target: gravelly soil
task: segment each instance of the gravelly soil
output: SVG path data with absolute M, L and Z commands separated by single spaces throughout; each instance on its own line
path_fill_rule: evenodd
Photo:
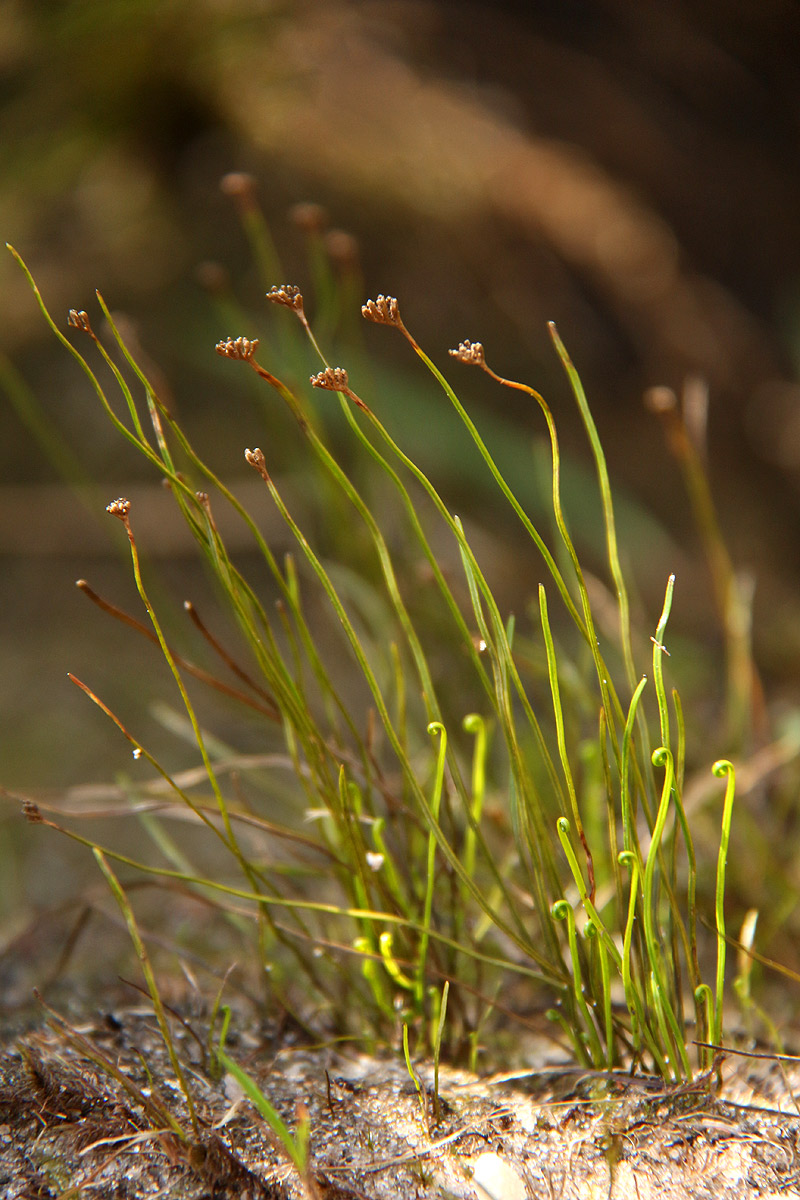
M 310 1170 L 303 1180 L 231 1077 L 214 1080 L 208 1070 L 203 1021 L 175 1027 L 176 1046 L 187 1071 L 197 1115 L 195 1131 L 152 1015 L 143 1008 L 118 1011 L 67 1026 L 53 1023 L 8 1040 L 0 1052 L 0 1195 L 12 1200 L 52 1197 L 118 1197 L 124 1200 L 165 1196 L 195 1200 L 261 1198 L 331 1200 L 455 1197 L 471 1200 L 662 1198 L 800 1196 L 800 1114 L 794 1098 L 800 1086 L 796 1064 L 736 1057 L 723 1064 L 721 1089 L 715 1078 L 698 1080 L 693 1088 L 666 1088 L 655 1079 L 551 1068 L 513 1077 L 483 1078 L 443 1068 L 439 1078 L 439 1114 L 434 1111 L 432 1067 L 420 1063 L 424 1105 L 400 1058 L 386 1061 L 293 1044 L 241 1020 L 228 1042 L 229 1054 L 245 1067 L 292 1129 L 305 1105 L 311 1121 Z M 177 1127 L 168 1129 L 167 1112 Z

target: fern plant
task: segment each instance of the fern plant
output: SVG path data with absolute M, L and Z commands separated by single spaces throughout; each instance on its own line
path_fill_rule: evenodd
M 85 682 L 76 680 L 170 792 L 174 809 L 204 829 L 219 853 L 214 874 L 195 867 L 169 828 L 169 813 L 148 821 L 158 854 L 144 862 L 57 825 L 94 850 L 121 903 L 128 904 L 109 861 L 207 896 L 233 925 L 249 914 L 252 952 L 282 1002 L 327 1028 L 377 1044 L 476 1058 L 493 1031 L 540 1008 L 581 1065 L 603 1068 L 630 1064 L 676 1081 L 711 1065 L 713 1050 L 722 1041 L 726 935 L 724 905 L 725 869 L 734 795 L 734 769 L 727 759 L 712 765 L 722 798 L 715 906 L 716 963 L 708 983 L 700 966 L 696 852 L 683 804 L 686 734 L 679 698 L 665 680 L 666 639 L 674 582 L 671 576 L 649 642 L 632 628 L 606 461 L 580 380 L 554 326 L 551 340 L 571 386 L 594 458 L 605 532 L 608 583 L 616 610 L 616 628 L 601 627 L 562 506 L 560 445 L 550 407 L 534 388 L 494 373 L 479 342 L 463 341 L 450 356 L 535 401 L 551 442 L 553 545 L 519 501 L 451 383 L 405 325 L 396 299 L 382 295 L 363 304 L 363 317 L 403 338 L 468 434 L 489 478 L 520 524 L 540 578 L 534 611 L 524 623 L 502 611 L 463 522 L 381 419 L 381 399 L 354 391 L 347 370 L 326 361 L 296 287 L 278 284 L 268 292 L 291 363 L 301 361 L 293 333 L 301 333 L 320 360 L 307 389 L 288 385 L 254 338 L 226 337 L 215 348 L 234 370 L 250 370 L 292 416 L 313 472 L 315 501 L 343 526 L 336 543 L 351 561 L 331 561 L 302 526 L 276 479 L 280 466 L 259 446 L 244 452 L 297 549 L 281 561 L 235 493 L 199 454 L 125 344 L 103 299 L 98 300 L 118 353 L 107 351 L 83 310 L 69 313 L 70 338 L 51 317 L 26 267 L 15 253 L 57 338 L 77 361 L 112 424 L 167 484 L 239 633 L 249 664 L 244 666 L 195 620 L 236 685 L 197 670 L 170 647 L 140 562 L 135 509 L 122 497 L 107 507 L 124 528 L 146 627 L 168 664 L 203 767 L 203 787 L 185 787 Z M 236 791 L 223 772 L 224 751 L 201 725 L 193 695 L 197 679 L 236 696 L 262 724 L 263 745 L 291 762 L 293 783 L 286 787 L 284 765 L 253 767 Z M 268 608 L 262 587 L 227 550 L 214 516 L 220 505 L 230 506 L 246 526 L 278 601 Z M 318 406 L 338 404 L 340 429 L 352 442 L 344 467 Z M 455 546 L 462 571 L 458 580 L 444 569 L 438 546 Z M 91 359 L 104 363 L 116 389 L 113 400 Z M 30 818 L 52 825 L 31 805 Z

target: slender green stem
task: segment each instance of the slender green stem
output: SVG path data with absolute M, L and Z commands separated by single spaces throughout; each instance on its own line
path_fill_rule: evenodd
M 81 835 L 70 829 L 40 818 L 38 822 L 57 830 L 74 841 L 92 850 L 99 849 L 106 858 L 124 864 L 153 877 L 175 880 L 203 891 L 207 890 L 228 898 L 248 901 L 265 908 L 276 908 L 288 911 L 296 910 L 341 918 L 346 917 L 358 922 L 369 921 L 379 926 L 388 924 L 407 929 L 416 936 L 422 933 L 422 924 L 397 913 L 277 895 L 267 895 L 226 884 L 210 877 L 193 877 L 176 870 L 160 867 L 134 859 Z M 556 977 L 545 960 L 546 971 L 540 971 L 512 959 L 482 953 L 472 945 L 452 938 L 434 927 L 429 930 L 429 936 L 439 944 L 488 967 L 509 970 L 534 983 L 562 990 L 562 980 Z
M 544 586 L 540 583 L 539 590 L 540 614 L 547 658 L 550 688 L 553 705 L 558 748 L 570 803 L 573 820 L 585 854 L 589 876 L 589 892 L 594 895 L 595 885 L 593 861 L 586 837 L 577 801 L 577 795 L 565 736 L 563 712 L 561 703 L 556 652 L 549 621 L 546 596 Z
M 434 817 L 414 770 L 405 756 L 376 677 L 366 657 L 359 638 L 327 573 L 305 537 L 291 516 L 257 452 L 249 453 L 249 460 L 261 473 L 277 507 L 292 532 L 320 582 L 345 632 L 355 658 L 375 701 L 379 716 L 419 808 L 435 836 L 440 849 L 463 886 L 487 914 L 495 925 L 509 936 L 524 952 L 545 969 L 553 972 L 554 964 L 543 955 L 530 940 L 515 929 L 495 908 L 488 905 L 487 898 L 472 879 L 468 877 L 458 856 Z
M 176 1052 L 174 1043 L 157 982 L 132 909 L 123 888 L 99 847 L 94 847 L 94 856 L 107 881 L 124 917 L 132 941 L 143 972 L 164 1043 L 168 1053 L 172 1067 L 179 1084 L 188 1108 L 190 1119 L 195 1136 L 199 1134 L 197 1114 L 191 1090 L 185 1073 Z
M 605 456 L 597 429 L 588 404 L 581 380 L 561 339 L 554 323 L 550 321 L 548 328 L 555 347 L 572 387 L 591 445 L 597 471 L 605 524 L 609 564 L 617 593 L 620 617 L 620 635 L 628 682 L 631 689 L 635 686 L 636 676 L 631 639 L 629 599 L 619 557 L 615 517 L 610 483 Z
M 575 1004 L 583 1019 L 584 1031 L 582 1036 L 589 1048 L 591 1061 L 597 1068 L 604 1064 L 604 1056 L 596 1025 L 585 998 L 580 958 L 578 948 L 574 914 L 571 905 L 565 900 L 558 900 L 552 907 L 553 917 L 557 920 L 565 920 L 567 924 L 567 933 L 572 969 L 572 987 Z
M 724 908 L 725 882 L 727 856 L 729 845 L 733 803 L 735 795 L 735 771 L 732 763 L 727 760 L 719 760 L 713 765 L 712 772 L 716 778 L 726 778 L 726 785 L 717 868 L 715 900 L 715 910 L 717 937 L 717 961 L 713 1035 L 711 1040 L 717 1045 L 722 1045 L 723 1027 L 723 1000 L 726 947 Z
M 239 847 L 237 839 L 231 824 L 229 811 L 218 782 L 206 747 L 205 740 L 194 709 L 187 692 L 180 672 L 164 636 L 160 623 L 150 602 L 141 573 L 138 551 L 127 514 L 123 518 L 130 545 L 132 564 L 136 585 L 157 637 L 163 654 L 175 681 L 191 724 L 194 736 L 219 809 L 228 842 L 250 883 L 253 887 L 255 878 L 249 861 Z
M 714 998 L 709 984 L 703 983 L 697 986 L 694 992 L 698 1042 L 712 1041 L 719 1045 L 713 1037 L 714 1015 Z M 699 1049 L 701 1069 L 710 1069 L 715 1051 L 706 1046 Z
M 486 373 L 502 385 L 528 394 L 536 400 L 545 418 L 551 445 L 552 471 L 552 506 L 557 528 L 573 569 L 579 594 L 587 638 L 592 653 L 604 707 L 607 712 L 619 711 L 619 705 L 610 683 L 608 670 L 600 655 L 599 646 L 592 610 L 582 568 L 567 526 L 561 499 L 561 459 L 555 423 L 549 406 L 539 392 L 528 385 L 500 377 L 489 367 L 484 358 L 480 364 Z M 612 721 L 609 726 L 614 753 L 618 758 L 617 731 Z M 591 418 L 584 396 L 583 407 L 591 423 Z M 625 627 L 629 632 L 629 622 L 626 610 Z M 613 529 L 613 509 L 610 509 L 610 521 Z M 627 606 L 627 598 L 623 582 L 622 591 Z M 604 510 L 608 525 L 609 513 Z
M 621 958 L 620 953 L 609 932 L 599 915 L 592 900 L 583 878 L 575 853 L 570 840 L 570 826 L 567 817 L 560 817 L 556 823 L 557 833 L 566 857 L 583 906 L 596 934 L 602 939 L 617 968 L 621 968 Z
M 641 1025 L 639 1020 L 633 978 L 632 944 L 634 924 L 636 917 L 636 907 L 639 877 L 639 862 L 636 855 L 630 850 L 623 850 L 618 856 L 620 864 L 628 867 L 631 875 L 627 916 L 623 938 L 623 944 L 621 972 L 626 1003 L 630 1017 L 634 1052 L 638 1054 L 641 1048 Z
M 236 1079 L 251 1102 L 270 1127 L 290 1160 L 303 1179 L 308 1171 L 308 1142 L 307 1133 L 303 1137 L 299 1123 L 297 1132 L 293 1135 L 281 1116 L 253 1079 L 231 1058 L 223 1051 L 219 1051 L 219 1057 L 226 1070 Z
M 663 657 L 666 652 L 666 648 L 664 644 L 664 635 L 672 604 L 675 577 L 673 573 L 668 579 L 663 608 L 653 640 L 653 676 L 659 712 L 661 740 L 662 747 L 670 747 L 669 717 L 667 697 L 663 679 Z
M 641 860 L 636 825 L 636 812 L 631 793 L 631 769 L 633 730 L 640 699 L 647 682 L 647 676 L 643 676 L 633 693 L 626 720 L 622 744 L 620 784 L 620 805 L 623 833 L 623 847 L 626 852 L 635 852 L 640 864 Z
M 437 1123 L 439 1119 L 439 1068 L 441 1048 L 445 1024 L 450 984 L 449 980 L 445 980 L 438 1006 L 438 1012 L 433 1040 L 434 1088 L 434 1119 Z
M 446 378 L 403 326 L 402 332 L 422 361 L 440 385 L 466 428 L 499 488 L 541 554 L 569 612 L 576 625 L 587 641 L 591 640 L 582 617 L 573 600 L 553 556 L 501 473 L 477 428 Z
M 688 945 L 687 962 L 690 970 L 692 991 L 696 991 L 701 981 L 697 944 L 697 863 L 693 837 L 682 798 L 686 740 L 683 710 L 678 693 L 673 688 L 673 702 L 675 709 L 678 728 L 678 757 L 676 763 L 675 806 L 686 852 L 687 866 L 686 890 L 687 894 L 686 908 Z M 680 927 L 682 923 L 680 913 L 676 911 L 676 922 Z
M 427 1110 L 426 1106 L 425 1095 L 420 1078 L 412 1063 L 409 1047 L 408 1030 L 408 1026 L 404 1022 L 403 1027 L 403 1050 L 404 1058 L 407 1070 L 416 1090 L 422 1113 L 423 1121 L 427 1121 Z
M 480 826 L 486 787 L 487 734 L 486 723 L 479 715 L 472 713 L 463 718 L 462 725 L 465 731 L 474 734 L 475 740 L 472 761 L 472 798 L 469 811 L 470 821 L 465 834 L 464 853 L 464 868 L 470 876 L 474 875 L 475 867 L 476 835 Z
M 435 882 L 436 836 L 431 828 L 428 835 L 426 874 L 426 886 L 422 925 L 423 931 L 419 946 L 415 997 L 418 1009 L 421 1013 L 424 999 L 425 969 L 429 938 Z M 430 808 L 434 821 L 438 824 L 444 781 L 447 747 L 447 733 L 441 722 L 431 722 L 428 726 L 428 734 L 439 737 L 439 746 L 433 791 Z
M 615 1043 L 612 1004 L 608 949 L 603 935 L 597 928 L 591 919 L 586 925 L 586 935 L 596 948 L 600 966 L 600 1001 L 603 1017 L 603 1027 L 605 1042 L 605 1062 L 609 1070 L 613 1069 L 615 1062 Z
M 679 1029 L 671 1005 L 669 990 L 664 973 L 654 892 L 655 871 L 673 790 L 674 778 L 673 758 L 671 752 L 664 746 L 653 752 L 653 765 L 666 768 L 660 802 L 646 862 L 643 889 L 643 915 L 644 931 L 651 977 L 652 993 L 665 1045 L 671 1045 L 679 1058 L 684 1078 L 691 1078 L 691 1072 L 683 1034 Z M 677 1067 L 673 1061 L 673 1072 Z

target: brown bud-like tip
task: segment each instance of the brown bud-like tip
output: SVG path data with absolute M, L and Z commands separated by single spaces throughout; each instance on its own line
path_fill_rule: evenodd
M 275 303 L 284 305 L 299 312 L 303 312 L 303 298 L 298 286 L 286 284 L 284 285 L 275 285 L 266 294 L 266 298 Z
M 195 279 L 202 288 L 212 294 L 219 294 L 230 290 L 230 275 L 224 266 L 214 260 L 207 260 L 198 264 L 195 270 Z
M 323 389 L 335 391 L 346 391 L 349 386 L 347 371 L 343 368 L 337 367 L 329 367 L 317 374 L 310 377 L 310 381 L 313 387 Z
M 670 388 L 665 386 L 653 386 L 644 392 L 644 403 L 646 408 L 653 413 L 663 413 L 676 410 L 678 406 L 676 393 Z
M 217 343 L 215 348 L 217 353 L 234 360 L 247 361 L 253 358 L 259 344 L 259 339 L 251 340 L 239 335 L 236 339 L 229 338 Z
M 106 511 L 111 515 L 115 516 L 124 521 L 127 520 L 130 508 L 130 500 L 121 497 L 106 506 Z
M 449 354 L 461 362 L 470 365 L 477 365 L 481 366 L 485 364 L 484 348 L 480 342 L 461 341 L 457 349 L 450 349 Z
M 255 190 L 255 180 L 252 175 L 242 172 L 232 172 L 223 176 L 220 182 L 220 189 L 226 196 L 251 198 Z
M 81 310 L 70 309 L 68 316 L 68 325 L 83 332 L 91 334 L 92 331 L 88 315 L 85 311 Z
M 289 212 L 290 220 L 303 231 L 309 234 L 320 233 L 328 225 L 328 214 L 325 208 L 320 204 L 311 202 L 301 202 L 292 206 Z
M 332 229 L 325 235 L 324 244 L 331 261 L 344 270 L 351 270 L 358 266 L 359 259 L 359 244 L 355 236 L 346 231 L 338 229 Z
M 379 294 L 376 300 L 368 300 L 361 310 L 364 318 L 375 323 L 398 327 L 402 326 L 402 321 L 400 317 L 397 299 Z

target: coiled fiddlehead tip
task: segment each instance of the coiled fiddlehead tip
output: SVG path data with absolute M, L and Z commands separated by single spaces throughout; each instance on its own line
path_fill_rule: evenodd
M 672 753 L 667 747 L 661 746 L 652 753 L 651 760 L 654 766 L 661 767 L 667 767 L 670 763 L 672 759 Z

